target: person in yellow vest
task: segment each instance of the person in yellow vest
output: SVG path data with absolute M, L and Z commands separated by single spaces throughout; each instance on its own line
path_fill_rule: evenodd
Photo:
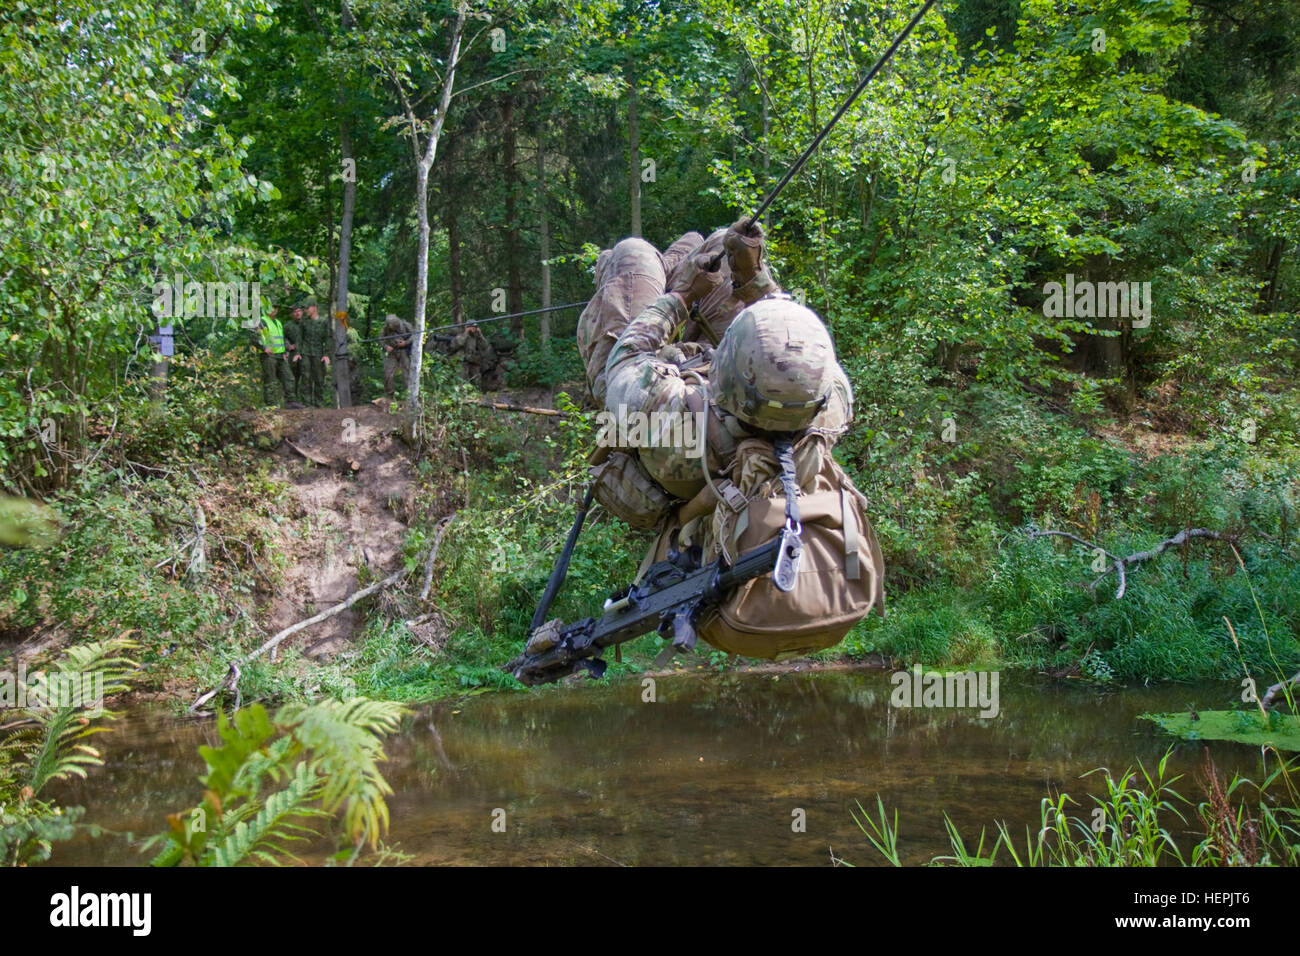
M 278 310 L 274 304 L 268 303 L 264 309 L 262 319 L 257 331 L 258 338 L 255 346 L 260 352 L 262 376 L 262 396 L 264 406 L 273 404 L 272 381 L 278 382 L 282 393 L 281 406 L 287 405 L 292 397 L 293 384 L 288 363 L 285 334 L 282 322 L 277 317 Z

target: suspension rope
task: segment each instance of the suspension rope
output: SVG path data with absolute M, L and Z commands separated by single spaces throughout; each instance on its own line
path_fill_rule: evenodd
M 872 78 L 877 74 L 937 0 L 927 0 L 921 8 L 878 60 L 802 154 L 787 171 L 776 187 L 771 190 L 755 212 L 747 221 L 746 228 L 750 227 L 760 219 L 771 203 L 803 166 L 865 88 Z
M 437 332 L 500 321 L 515 318 L 546 313 L 563 310 L 583 307 L 588 303 L 584 301 L 493 316 L 434 327 L 425 327 L 424 336 Z M 360 344 L 381 342 L 386 340 L 392 336 L 379 336 L 371 338 L 361 339 L 349 344 Z
M 856 100 L 871 80 L 876 76 L 937 0 L 925 0 L 922 6 L 884 52 L 803 152 L 790 167 L 746 222 L 746 228 L 758 222 L 770 205 L 802 168 Z M 584 307 L 588 301 L 583 301 L 544 308 L 523 311 L 424 329 L 422 333 L 426 336 L 437 332 L 557 311 Z M 361 339 L 352 344 L 364 344 L 385 341 L 389 336 Z M 722 254 L 718 254 L 710 265 L 713 270 L 720 265 Z

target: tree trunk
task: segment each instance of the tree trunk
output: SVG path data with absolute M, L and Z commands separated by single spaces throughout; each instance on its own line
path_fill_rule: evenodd
M 547 261 L 550 256 L 550 246 L 544 140 L 539 132 L 537 147 L 537 169 L 541 271 L 541 308 L 549 308 L 551 304 L 551 284 L 550 267 Z M 540 317 L 540 340 L 543 350 L 547 346 L 550 336 L 550 326 L 549 313 L 543 312 Z
M 514 123 L 515 103 L 513 94 L 506 94 L 501 101 L 501 115 L 504 128 L 502 145 L 505 191 L 506 250 L 507 262 L 507 303 L 509 312 L 513 313 L 523 311 L 522 292 L 522 262 L 521 235 L 518 206 L 518 177 L 516 164 L 517 131 Z M 516 339 L 522 339 L 522 318 L 511 319 L 511 332 Z
M 1285 244 L 1281 239 L 1275 240 L 1271 248 L 1267 265 L 1267 277 L 1266 284 L 1262 292 L 1261 311 L 1266 314 L 1276 311 L 1277 306 L 1280 296 L 1279 275 Z
M 452 97 L 455 74 L 466 17 L 466 7 L 460 6 L 453 26 L 444 82 L 424 153 L 417 161 L 417 217 L 419 229 L 416 269 L 416 290 L 414 316 L 414 341 L 419 344 L 412 350 L 408 386 L 407 410 L 412 438 L 416 436 L 421 410 L 420 391 L 427 299 L 429 236 L 429 224 L 427 198 L 429 172 L 433 165 Z M 413 115 L 408 114 L 412 127 L 416 126 Z M 413 146 L 418 150 L 418 140 L 413 140 Z
M 327 260 L 329 264 L 329 285 L 324 303 L 317 304 L 327 311 L 336 300 L 337 278 L 337 250 L 335 235 L 331 189 L 329 185 L 328 164 L 328 154 L 325 153 L 325 164 L 322 170 L 322 181 L 326 184 L 324 190 L 327 239 Z M 333 327 L 332 315 L 326 317 Z M 311 290 L 315 294 L 316 288 Z
M 641 202 L 640 155 L 636 78 L 632 63 L 629 59 L 626 72 L 629 95 L 628 106 L 629 148 L 629 198 L 631 214 L 631 235 L 640 237 L 642 232 Z
M 351 382 L 352 360 L 350 355 L 347 334 L 347 321 L 351 234 L 355 203 L 355 158 L 353 154 L 344 91 L 341 83 L 338 95 L 340 114 L 340 143 L 343 166 L 343 205 L 339 239 L 337 289 L 334 304 L 334 329 L 335 351 L 334 371 L 336 392 L 339 408 L 352 406 Z M 341 21 L 343 31 L 351 30 L 354 22 L 346 1 L 342 0 Z
M 463 322 L 463 280 L 461 268 L 461 239 L 458 219 L 459 213 L 457 198 L 459 189 L 455 179 L 457 142 L 454 138 L 449 145 L 447 160 L 447 192 L 446 223 L 448 234 L 448 253 L 450 280 L 452 323 Z

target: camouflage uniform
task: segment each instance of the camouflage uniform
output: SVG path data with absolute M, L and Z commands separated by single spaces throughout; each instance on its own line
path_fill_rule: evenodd
M 291 317 L 285 320 L 283 325 L 286 347 L 285 361 L 292 376 L 295 402 L 301 402 L 303 366 L 301 347 L 303 332 L 300 309 L 294 308 L 291 313 Z
M 718 476 L 730 468 L 737 442 L 753 434 L 737 419 L 717 406 L 690 368 L 711 356 L 711 348 L 692 342 L 669 344 L 690 317 L 678 296 L 662 293 L 627 326 L 610 352 L 605 369 L 605 410 L 616 415 L 623 412 L 665 413 L 677 421 L 685 414 L 706 411 L 706 458 L 711 475 Z M 702 460 L 680 447 L 638 447 L 637 456 L 650 477 L 674 497 L 689 500 L 705 486 Z M 806 430 L 825 435 L 832 445 L 846 429 L 852 417 L 852 391 L 843 369 L 836 362 L 830 399 Z M 700 305 L 713 308 L 707 320 L 711 328 L 730 323 L 744 306 L 734 309 L 729 280 L 722 291 L 713 293 Z M 774 283 L 769 295 L 778 294 Z
M 688 326 L 686 337 L 717 345 L 730 324 L 749 302 L 780 291 L 780 286 L 766 273 L 756 276 L 743 299 L 732 288 L 732 276 L 728 260 L 724 254 L 721 259 L 719 273 L 723 280 L 714 290 L 698 302 L 698 319 L 693 329 Z M 719 229 L 703 240 L 669 270 L 666 287 L 670 288 L 682 272 L 690 267 L 690 258 L 701 254 L 713 257 L 723 253 L 723 241 L 727 233 L 727 229 Z
M 463 376 L 480 389 L 486 388 L 485 378 L 491 378 L 497 364 L 497 354 L 495 350 L 476 326 L 470 326 L 452 338 L 450 345 L 450 354 L 461 358 Z
M 600 254 L 595 269 L 596 292 L 580 315 L 577 333 L 579 352 L 583 360 L 590 391 L 598 404 L 604 401 L 606 381 L 606 363 L 611 350 L 628 324 L 666 290 L 668 272 L 704 241 L 700 233 L 690 232 L 681 237 L 662 255 L 648 242 L 639 238 L 627 238 Z
M 319 407 L 325 404 L 328 392 L 326 366 L 322 359 L 333 352 L 333 343 L 329 323 L 323 318 L 313 318 L 310 314 L 303 320 L 300 348 L 302 354 L 304 397 L 308 404 Z
M 391 400 L 394 393 L 394 378 L 397 371 L 401 370 L 404 384 L 409 390 L 410 384 L 410 348 L 413 341 L 414 329 L 411 324 L 390 314 L 385 321 L 381 342 L 385 347 L 385 354 L 383 370 L 385 396 Z

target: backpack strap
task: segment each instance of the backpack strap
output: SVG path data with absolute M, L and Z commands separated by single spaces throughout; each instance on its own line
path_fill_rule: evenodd
M 799 489 L 792 444 L 788 438 L 778 438 L 773 446 L 780 469 L 780 477 L 784 492 L 786 522 L 781 534 L 780 550 L 772 572 L 772 581 L 778 589 L 787 593 L 793 591 L 797 584 L 802 554 L 800 515 L 797 500 Z
M 846 576 L 848 580 L 860 580 L 859 545 L 859 535 L 856 517 L 850 506 L 849 497 L 850 493 L 848 487 L 841 483 L 840 492 L 844 538 Z

